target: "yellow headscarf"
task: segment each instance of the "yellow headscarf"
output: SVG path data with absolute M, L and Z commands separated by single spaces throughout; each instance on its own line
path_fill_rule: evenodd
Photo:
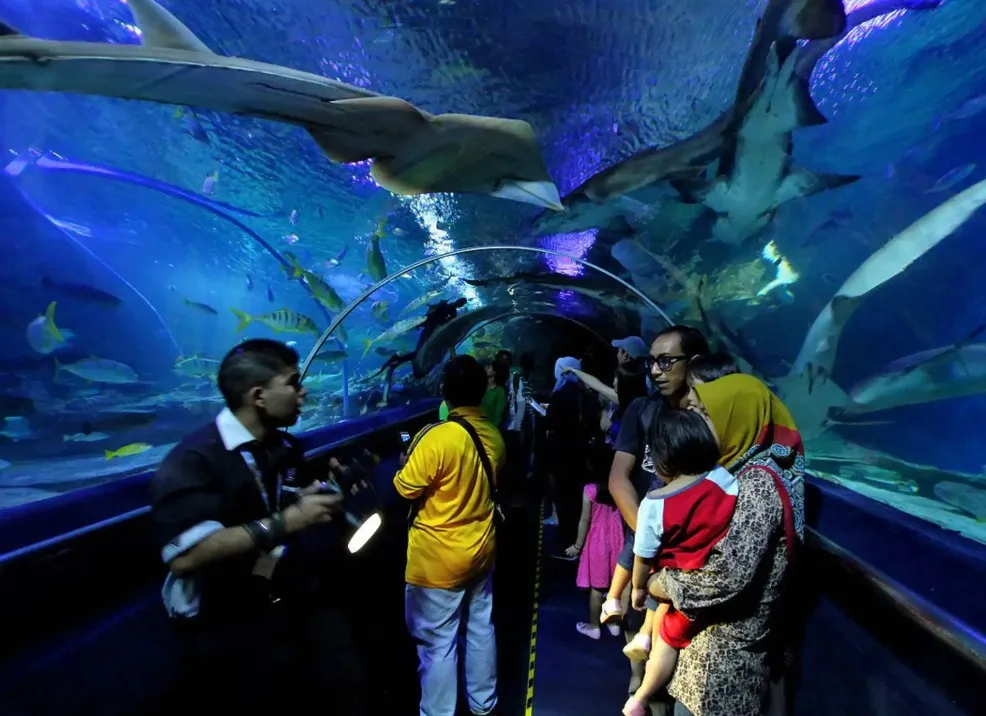
M 732 374 L 708 383 L 697 385 L 695 389 L 713 424 L 720 442 L 721 456 L 720 464 L 731 471 L 738 469 L 750 458 L 775 446 L 780 446 L 793 453 L 792 457 L 803 456 L 803 445 L 795 423 L 783 402 L 761 381 L 753 376 L 742 374 Z

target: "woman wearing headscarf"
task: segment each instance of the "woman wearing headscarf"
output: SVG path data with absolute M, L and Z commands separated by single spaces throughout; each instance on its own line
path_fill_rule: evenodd
M 669 600 L 675 608 L 693 619 L 697 614 L 708 626 L 681 653 L 668 690 L 677 701 L 675 716 L 761 716 L 767 713 L 771 694 L 776 702 L 783 690 L 771 686 L 771 670 L 778 679 L 783 665 L 777 657 L 785 653 L 784 634 L 788 608 L 781 596 L 791 592 L 792 568 L 803 539 L 805 458 L 801 437 L 787 407 L 758 379 L 741 373 L 694 386 L 686 405 L 706 418 L 720 442 L 721 465 L 738 477 L 739 494 L 728 534 L 714 549 L 703 569 L 693 571 L 663 570 L 652 582 L 651 594 Z
M 559 533 L 562 544 L 569 545 L 575 540 L 580 512 L 582 487 L 586 470 L 586 446 L 589 436 L 585 434 L 584 405 L 584 392 L 577 377 L 564 369 L 581 369 L 580 361 L 573 357 L 562 357 L 557 360 L 554 368 L 555 384 L 549 400 L 545 418 L 546 426 L 547 465 L 550 488 L 559 525 Z

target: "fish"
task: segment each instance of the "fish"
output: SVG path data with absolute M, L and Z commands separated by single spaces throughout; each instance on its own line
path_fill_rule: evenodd
M 304 281 L 311 290 L 313 295 L 320 303 L 331 311 L 339 312 L 345 307 L 345 304 L 335 289 L 320 277 L 310 272 L 305 273 Z
M 41 281 L 42 287 L 49 291 L 57 293 L 64 297 L 104 307 L 117 308 L 123 304 L 122 299 L 110 293 L 86 284 L 56 281 L 47 276 L 43 276 Z
M 389 343 L 395 340 L 404 334 L 419 327 L 425 323 L 426 317 L 410 317 L 396 322 L 389 328 L 375 338 L 367 341 L 365 347 L 362 357 L 366 356 L 372 346 L 377 343 Z
M 34 431 L 26 417 L 20 416 L 7 416 L 3 418 L 2 425 L 0 429 L 0 435 L 14 442 L 37 439 L 38 435 Z
M 204 127 L 194 111 L 188 108 L 178 107 L 174 114 L 174 118 L 183 120 L 185 132 L 194 139 L 204 144 L 211 145 L 211 141 Z
M 60 347 L 66 344 L 67 340 L 64 335 L 59 329 L 55 322 L 55 313 L 57 302 L 51 302 L 48 306 L 44 315 L 40 315 L 29 324 L 26 331 L 27 341 L 31 348 L 36 352 L 43 355 L 51 354 Z
M 815 437 L 826 428 L 829 418 L 840 411 L 853 409 L 849 395 L 831 379 L 842 331 L 867 295 L 888 281 L 904 272 L 908 267 L 950 235 L 970 218 L 986 201 L 986 179 L 949 199 L 920 218 L 895 236 L 859 266 L 846 280 L 812 323 L 788 375 L 773 380 L 780 396 L 788 405 L 805 439 Z
M 63 442 L 94 442 L 106 440 L 110 437 L 107 433 L 99 432 L 93 432 L 89 433 L 79 433 L 68 435 L 63 435 Z
M 176 374 L 183 377 L 216 379 L 222 361 L 196 356 L 178 358 L 172 371 Z
M 347 254 L 349 245 L 347 243 L 336 257 L 326 260 L 323 265 L 327 269 L 335 268 L 341 264 L 345 258 L 346 254 Z
M 926 192 L 928 194 L 938 193 L 949 190 L 959 184 L 969 176 L 976 168 L 976 163 L 969 163 L 955 168 L 951 170 L 938 179 L 933 186 L 929 188 Z
M 432 290 L 419 296 L 408 303 L 401 311 L 399 315 L 413 312 L 426 305 L 443 294 L 448 290 L 446 286 L 441 288 Z
M 986 343 L 969 343 L 943 347 L 911 354 L 892 362 L 876 374 L 860 382 L 849 391 L 850 403 L 833 415 L 836 417 L 863 414 L 909 405 L 923 404 L 946 399 L 986 393 Z
M 325 350 L 321 350 L 314 356 L 313 361 L 316 361 L 329 363 L 344 360 L 348 358 L 348 354 L 346 351 L 337 349 L 331 350 Z
M 305 315 L 299 314 L 287 308 L 281 308 L 271 313 L 256 317 L 236 309 L 230 309 L 239 320 L 236 331 L 241 332 L 252 322 L 256 321 L 265 325 L 277 333 L 285 332 L 292 333 L 312 333 L 318 335 L 320 331 L 314 321 Z
M 204 195 L 211 196 L 215 193 L 215 187 L 219 177 L 218 169 L 206 176 L 203 182 L 201 190 Z
M 295 209 L 291 211 L 289 218 L 289 222 L 292 226 L 296 225 L 298 218 L 299 212 Z
M 739 119 L 734 140 L 720 159 L 716 177 L 710 181 L 701 180 L 672 182 L 682 193 L 682 200 L 701 203 L 717 215 L 712 230 L 713 238 L 728 244 L 738 245 L 760 234 L 771 222 L 778 208 L 784 203 L 851 184 L 859 179 L 859 175 L 845 175 L 814 173 L 792 162 L 793 141 L 792 132 L 797 129 L 827 123 L 811 99 L 808 83 L 797 75 L 798 48 L 796 39 L 781 39 L 773 43 L 768 54 L 764 77 L 754 101 Z
M 105 451 L 105 458 L 108 460 L 121 457 L 128 457 L 140 454 L 149 450 L 154 446 L 147 443 L 135 442 L 112 451 L 108 450 Z
M 55 378 L 61 370 L 93 383 L 122 384 L 131 384 L 139 382 L 138 375 L 131 367 L 123 363 L 109 359 L 92 357 L 80 360 L 73 363 L 63 365 L 55 358 Z
M 773 0 L 765 10 L 744 66 L 737 93 L 739 101 L 722 112 L 718 118 L 702 130 L 672 145 L 643 150 L 597 173 L 562 199 L 563 213 L 544 212 L 535 219 L 532 228 L 536 235 L 582 231 L 594 228 L 611 230 L 628 235 L 635 232 L 626 215 L 634 213 L 614 200 L 619 197 L 667 182 L 700 181 L 706 172 L 727 150 L 736 131 L 736 114 L 742 115 L 762 82 L 769 48 L 779 38 L 808 39 L 807 48 L 843 31 L 847 19 L 839 0 Z M 828 44 L 818 58 L 832 46 Z
M 462 279 L 468 284 L 475 287 L 491 287 L 500 285 L 509 286 L 539 286 L 560 291 L 569 291 L 581 294 L 598 302 L 605 306 L 625 308 L 630 304 L 638 304 L 640 300 L 638 296 L 618 285 L 614 287 L 610 282 L 604 283 L 581 277 L 571 277 L 560 274 L 547 273 L 519 272 L 509 276 L 478 279 Z
M 273 303 L 275 301 L 275 297 L 271 287 L 269 285 L 266 292 L 266 296 L 269 302 Z
M 933 492 L 941 501 L 954 506 L 965 512 L 973 515 L 977 522 L 986 522 L 986 491 L 968 484 L 948 481 L 943 481 L 934 485 Z
M 254 289 L 254 283 L 251 277 L 252 276 L 247 275 L 246 278 L 246 287 L 247 291 L 253 291 Z
M 846 280 L 814 321 L 791 368 L 791 376 L 802 373 L 810 363 L 831 375 L 842 330 L 863 300 L 872 291 L 903 272 L 912 264 L 959 228 L 986 203 L 986 179 L 949 199 L 927 213 L 895 236 L 860 265 Z
M 442 192 L 475 193 L 547 207 L 561 207 L 557 189 L 552 182 L 531 125 L 526 121 L 461 114 L 431 115 L 404 101 L 308 73 L 274 65 L 217 55 L 172 14 L 152 0 L 129 0 L 127 5 L 140 32 L 141 45 L 55 41 L 29 37 L 8 26 L 0 27 L 0 88 L 75 93 L 188 106 L 302 126 L 328 157 L 339 164 L 372 160 L 371 176 L 386 190 L 405 195 Z
M 366 254 L 366 262 L 367 272 L 372 281 L 375 283 L 382 281 L 388 275 L 385 261 L 379 246 L 379 241 L 382 235 L 382 224 L 381 227 L 371 236 L 367 245 Z
M 389 307 L 389 302 L 383 300 L 374 302 L 371 306 L 371 312 L 373 316 L 379 320 L 386 321 L 387 319 L 387 314 Z
M 183 302 L 185 305 L 195 309 L 200 312 L 212 315 L 218 315 L 218 311 L 210 305 L 200 302 L 193 301 L 187 298 L 183 298 Z

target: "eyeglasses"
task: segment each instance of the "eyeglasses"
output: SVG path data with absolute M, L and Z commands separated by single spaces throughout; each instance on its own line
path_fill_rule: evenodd
M 666 372 L 672 369 L 675 364 L 683 360 L 687 360 L 688 356 L 672 356 L 662 355 L 657 357 L 651 356 L 646 356 L 644 360 L 648 370 L 651 370 L 655 364 L 662 372 Z

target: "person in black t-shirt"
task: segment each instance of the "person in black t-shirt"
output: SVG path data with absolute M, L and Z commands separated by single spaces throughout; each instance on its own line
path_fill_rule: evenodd
M 162 594 L 167 612 L 186 645 L 183 681 L 198 708 L 248 709 L 283 708 L 318 691 L 334 714 L 362 714 L 359 704 L 361 675 L 344 619 L 311 590 L 312 578 L 296 535 L 332 520 L 342 499 L 338 494 L 321 494 L 331 483 L 320 482 L 307 469 L 302 448 L 284 429 L 297 421 L 306 395 L 298 370 L 298 354 L 286 344 L 269 340 L 249 340 L 230 351 L 221 363 L 217 382 L 227 405 L 215 420 L 187 436 L 167 455 L 151 482 L 153 522 L 168 573 Z
M 663 330 L 652 343 L 646 362 L 651 383 L 656 389 L 653 395 L 635 400 L 625 410 L 614 446 L 615 453 L 607 485 L 628 528 L 627 540 L 621 553 L 611 589 L 604 604 L 601 618 L 603 622 L 617 621 L 624 616 L 620 598 L 629 583 L 633 560 L 633 538 L 641 497 L 654 487 L 663 485 L 656 474 L 647 440 L 651 423 L 659 418 L 664 405 L 679 408 L 690 391 L 686 382 L 687 363 L 692 358 L 709 354 L 709 346 L 701 332 L 689 326 L 676 325 Z M 625 635 L 631 643 L 640 627 L 639 613 L 631 611 L 624 618 Z M 643 674 L 643 662 L 634 662 L 630 693 L 634 693 Z

